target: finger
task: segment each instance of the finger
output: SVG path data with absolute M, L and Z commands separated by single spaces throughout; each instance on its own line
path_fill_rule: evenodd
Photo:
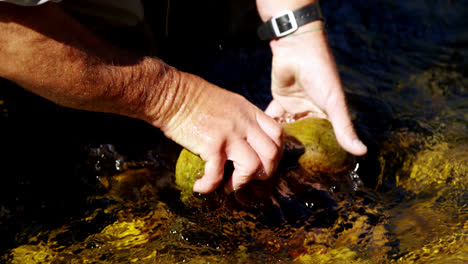
M 279 147 L 269 138 L 263 133 L 260 132 L 247 138 L 247 141 L 256 152 L 261 164 L 260 170 L 255 173 L 255 178 L 262 180 L 269 178 L 275 171 L 280 158 L 281 154 Z
M 239 141 L 233 144 L 231 149 L 229 149 L 228 156 L 229 160 L 233 161 L 234 169 L 232 176 L 227 183 L 224 190 L 228 193 L 238 190 L 248 182 L 261 166 L 261 163 L 258 156 L 249 144 L 245 141 Z
M 260 127 L 263 131 L 276 145 L 278 147 L 282 148 L 283 144 L 283 130 L 280 124 L 271 118 L 267 116 L 260 112 L 256 117 L 257 122 Z
M 205 163 L 204 174 L 200 179 L 196 181 L 193 187 L 193 192 L 203 193 L 205 194 L 214 191 L 223 179 L 224 173 L 224 165 L 226 158 L 221 155 L 215 155 Z
M 344 96 L 340 96 L 335 100 L 331 100 L 332 104 L 331 106 L 329 105 L 327 113 L 330 120 L 333 126 L 336 137 L 338 142 L 344 149 L 352 154 L 360 156 L 365 154 L 367 151 L 367 147 L 359 139 L 355 131 L 345 103 Z
M 286 113 L 285 109 L 280 105 L 278 101 L 274 100 L 273 99 L 267 107 L 265 111 L 266 114 L 271 117 L 280 117 L 284 114 Z
M 261 162 L 264 171 L 259 171 L 256 175 L 257 178 L 263 180 L 272 176 L 277 167 L 282 155 L 283 145 L 283 131 L 280 125 L 273 120 L 265 116 L 258 116 L 257 119 L 259 125 L 262 130 L 250 131 L 247 141 L 257 154 Z

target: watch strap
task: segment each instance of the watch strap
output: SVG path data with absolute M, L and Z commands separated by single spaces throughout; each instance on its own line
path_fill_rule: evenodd
M 294 11 L 286 11 L 274 17 L 263 24 L 257 29 L 257 34 L 261 40 L 269 40 L 282 37 L 290 34 L 297 30 L 297 28 L 301 26 L 317 20 L 324 20 L 322 14 L 318 1 L 315 2 Z

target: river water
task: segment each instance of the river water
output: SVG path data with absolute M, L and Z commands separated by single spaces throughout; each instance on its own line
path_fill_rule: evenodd
M 306 188 L 302 193 L 288 194 L 281 199 L 276 210 L 231 208 L 224 202 L 222 206 L 191 207 L 183 204 L 173 182 L 175 161 L 180 149 L 152 128 L 140 122 L 112 116 L 79 112 L 62 108 L 22 91 L 4 81 L 0 97 L 1 143 L 2 177 L 0 209 L 1 261 L 16 263 L 292 263 L 468 263 L 467 235 L 468 231 L 468 61 L 468 1 L 393 1 L 346 1 L 323 1 L 322 6 L 327 22 L 327 35 L 338 65 L 358 134 L 369 147 L 369 154 L 356 160 L 360 167 L 353 174 L 357 187 L 353 190 L 334 188 L 328 197 Z M 263 109 L 271 98 L 268 91 L 271 55 L 266 44 L 253 40 L 251 28 L 254 14 L 250 6 L 239 3 L 239 11 L 229 29 L 218 26 L 225 34 L 191 31 L 188 24 L 173 25 L 175 33 L 169 32 L 171 39 L 162 49 L 168 52 L 163 59 L 182 69 L 196 73 L 221 86 L 240 93 Z M 182 34 L 178 27 L 186 28 Z

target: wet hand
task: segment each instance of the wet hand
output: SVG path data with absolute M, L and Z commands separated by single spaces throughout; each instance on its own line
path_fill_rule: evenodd
M 347 151 L 356 155 L 364 155 L 367 150 L 366 146 L 360 141 L 354 130 L 345 101 L 345 97 L 335 64 L 327 43 L 323 30 L 314 30 L 322 27 L 322 21 L 317 21 L 300 28 L 297 35 L 274 40 L 270 44 L 273 52 L 272 73 L 272 83 L 271 87 L 273 99 L 265 112 L 272 117 L 281 117 L 286 113 L 295 114 L 307 112 L 313 112 L 316 116 L 327 118 L 332 124 L 339 144 Z
M 239 189 L 250 180 L 263 180 L 268 178 L 274 173 L 281 157 L 283 147 L 281 127 L 270 117 L 239 95 L 220 88 L 192 75 L 184 79 L 190 79 L 183 88 L 185 100 L 181 103 L 177 103 L 177 109 L 166 125 L 161 127 L 164 133 L 169 137 L 192 152 L 199 155 L 206 163 L 203 177 L 194 183 L 193 191 L 201 193 L 208 193 L 214 191 L 223 179 L 225 162 L 230 159 L 234 165 L 234 170 L 224 189 L 228 192 Z

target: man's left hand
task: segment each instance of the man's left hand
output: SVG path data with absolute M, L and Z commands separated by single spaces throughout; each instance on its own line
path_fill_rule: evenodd
M 339 144 L 347 151 L 355 155 L 364 155 L 368 148 L 360 141 L 354 130 L 347 107 L 343 90 L 333 57 L 327 43 L 324 31 L 322 30 L 323 22 L 317 21 L 302 27 L 292 36 L 281 38 L 270 42 L 273 54 L 272 71 L 272 81 L 271 88 L 273 99 L 266 110 L 267 114 L 273 117 L 279 117 L 287 113 L 294 114 L 310 112 L 319 117 L 327 118 L 332 124 Z

